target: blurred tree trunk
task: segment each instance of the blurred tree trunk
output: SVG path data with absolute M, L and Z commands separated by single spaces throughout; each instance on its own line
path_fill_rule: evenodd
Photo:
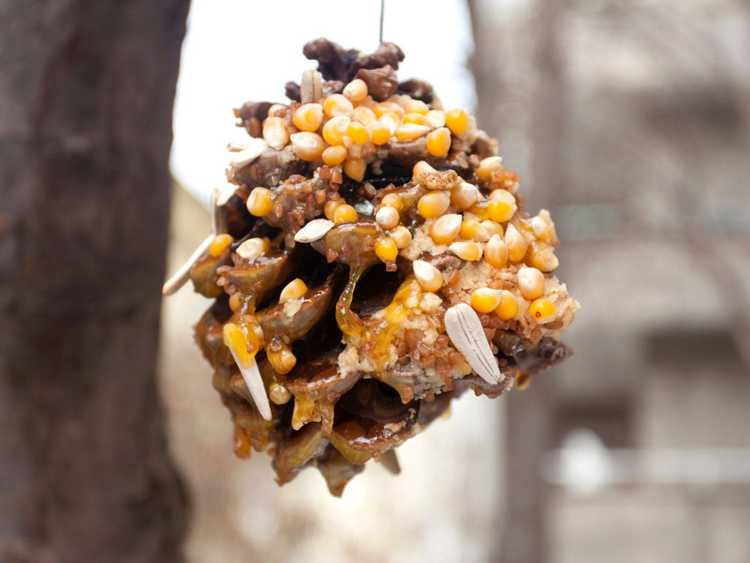
M 564 96 L 565 92 L 561 59 L 561 48 L 560 36 L 561 20 L 564 3 L 556 0 L 537 0 L 537 14 L 532 24 L 535 40 L 532 56 L 532 64 L 536 73 L 536 83 L 533 88 L 531 100 L 531 118 L 530 137 L 531 149 L 530 192 L 526 205 L 530 212 L 534 213 L 540 208 L 545 208 L 554 213 L 554 207 L 559 204 L 564 187 L 565 176 L 562 156 L 564 116 Z
M 161 283 L 164 273 L 170 185 L 168 158 L 171 141 L 172 105 L 189 0 L 119 2 L 115 0 L 8 1 L 0 9 L 0 313 L 0 560 L 4 563 L 181 562 L 181 544 L 186 528 L 187 497 L 167 448 L 156 378 Z
M 501 137 L 501 151 L 509 167 L 521 170 L 527 209 L 534 213 L 540 206 L 552 210 L 560 196 L 564 179 L 561 155 L 563 121 L 562 78 L 558 35 L 562 7 L 556 0 L 536 0 L 528 5 L 528 16 L 520 27 L 501 15 L 495 3 L 489 0 L 469 0 L 476 49 L 472 62 L 477 85 L 479 124 L 489 132 Z M 506 483 L 501 509 L 505 512 L 503 532 L 500 536 L 494 560 L 505 563 L 542 563 L 547 561 L 547 489 L 541 475 L 543 457 L 550 446 L 551 429 L 554 413 L 554 383 L 546 373 L 532 382 L 530 389 L 524 392 L 515 391 L 505 399 L 506 417 L 504 422 Z M 518 142 L 524 137 L 529 143 L 525 171 L 523 160 L 517 165 L 508 155 L 503 144 L 507 132 L 512 137 Z

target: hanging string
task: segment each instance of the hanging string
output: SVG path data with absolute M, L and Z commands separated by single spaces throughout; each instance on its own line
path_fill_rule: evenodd
M 379 32 L 379 43 L 382 44 L 383 42 L 384 17 L 385 0 L 380 0 L 380 9 Z

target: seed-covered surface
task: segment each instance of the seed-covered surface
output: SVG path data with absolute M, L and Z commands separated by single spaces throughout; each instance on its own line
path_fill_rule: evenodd
M 464 390 L 495 397 L 564 359 L 571 352 L 558 339 L 580 307 L 555 275 L 557 237 L 550 213 L 526 214 L 519 193 L 519 178 L 496 153 L 498 144 L 477 128 L 474 118 L 461 108 L 443 108 L 429 84 L 416 80 L 398 82 L 396 71 L 404 55 L 396 45 L 384 44 L 368 56 L 321 39 L 306 44 L 304 55 L 318 61 L 318 71 L 305 71 L 301 84 L 287 83 L 288 104 L 246 103 L 234 113 L 250 136 L 247 145 L 229 147 L 227 174 L 231 196 L 220 199 L 213 235 L 166 289 L 176 291 L 188 268 L 195 290 L 215 300 L 196 325 L 196 341 L 214 370 L 213 384 L 233 417 L 235 454 L 246 458 L 253 449 L 271 454 L 280 485 L 307 467 L 317 467 L 336 496 L 371 458 L 398 469 L 394 448 L 426 427 Z

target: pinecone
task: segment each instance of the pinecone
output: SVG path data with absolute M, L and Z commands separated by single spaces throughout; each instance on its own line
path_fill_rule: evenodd
M 523 388 L 534 374 L 564 359 L 571 352 L 558 339 L 560 331 L 569 325 L 579 305 L 552 273 L 557 268 L 555 227 L 546 210 L 532 217 L 523 212 L 517 175 L 496 156 L 497 143 L 475 125 L 474 119 L 462 110 L 444 111 L 429 84 L 416 80 L 399 83 L 395 74 L 404 53 L 394 44 L 385 44 L 368 56 L 319 38 L 304 47 L 306 57 L 317 60 L 319 72 L 307 70 L 301 83 L 285 85 L 291 104 L 248 103 L 234 113 L 251 137 L 245 147 L 230 147 L 229 182 L 234 185 L 217 203 L 214 231 L 195 255 L 188 273 L 197 292 L 216 300 L 196 325 L 196 341 L 214 370 L 213 382 L 234 422 L 235 454 L 246 458 L 252 449 L 270 452 L 280 485 L 291 480 L 303 468 L 314 465 L 321 471 L 332 494 L 340 495 L 347 482 L 372 458 L 399 472 L 394 448 L 429 425 L 466 389 L 495 398 L 515 384 Z M 169 292 L 187 279 L 187 267 L 166 287 Z

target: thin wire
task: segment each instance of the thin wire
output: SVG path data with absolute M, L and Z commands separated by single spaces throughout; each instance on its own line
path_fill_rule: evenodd
M 385 0 L 381 0 L 380 3 L 380 13 L 379 36 L 379 43 L 382 44 L 383 42 L 384 16 L 385 2 Z

